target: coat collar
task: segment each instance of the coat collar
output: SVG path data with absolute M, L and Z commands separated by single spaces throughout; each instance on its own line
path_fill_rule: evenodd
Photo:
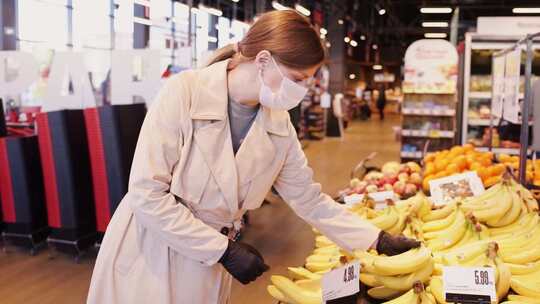
M 230 60 L 224 60 L 204 68 L 197 71 L 196 82 L 196 86 L 192 96 L 192 100 L 190 113 L 190 117 L 195 120 L 225 120 L 227 116 L 228 93 L 227 82 L 227 68 Z M 286 111 L 272 110 L 265 107 L 261 107 L 261 115 L 263 116 L 261 120 L 265 130 L 270 133 L 281 136 L 289 136 L 289 131 L 288 123 L 289 121 L 288 114 Z

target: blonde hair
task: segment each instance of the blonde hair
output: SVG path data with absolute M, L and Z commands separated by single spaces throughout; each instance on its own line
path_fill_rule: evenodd
M 215 51 L 207 64 L 208 65 L 231 58 L 232 59 L 228 67 L 233 68 L 240 63 L 245 61 L 252 60 L 260 51 L 265 50 L 269 51 L 277 61 L 286 66 L 293 68 L 303 69 L 312 67 L 317 65 L 324 61 L 326 52 L 317 32 L 312 26 L 307 18 L 292 10 L 284 10 L 282 11 L 273 11 L 262 14 L 258 19 L 250 28 L 243 39 L 236 44 L 229 44 Z

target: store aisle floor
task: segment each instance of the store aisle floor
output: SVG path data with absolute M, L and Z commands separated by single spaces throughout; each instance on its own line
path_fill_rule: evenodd
M 96 253 L 90 253 L 78 264 L 63 255 L 50 260 L 48 250 L 41 251 L 37 256 L 32 257 L 25 253 L 10 248 L 7 253 L 0 252 L 0 304 L 65 304 L 84 303 Z M 296 216 L 292 212 L 283 202 L 278 201 L 266 205 L 250 214 L 251 225 L 245 234 L 244 240 L 259 249 L 271 267 L 270 271 L 254 283 L 245 286 L 235 283 L 233 287 L 232 304 L 275 303 L 265 292 L 269 281 L 270 274 L 286 273 L 286 266 L 301 265 L 305 257 L 313 246 L 313 235 L 309 226 Z M 386 161 L 399 159 L 399 143 L 394 141 L 392 126 L 399 124 L 399 117 L 390 116 L 384 122 L 380 122 L 377 117 L 373 120 L 365 122 L 354 122 L 346 132 L 344 141 L 337 139 L 327 139 L 316 142 L 310 142 L 305 152 L 314 171 L 316 180 L 321 183 L 325 192 L 333 195 L 348 182 L 350 171 L 360 159 L 375 151 L 379 152 L 374 165 L 380 165 Z

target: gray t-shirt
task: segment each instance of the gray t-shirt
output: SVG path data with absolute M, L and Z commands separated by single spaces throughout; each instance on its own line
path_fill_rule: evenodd
M 259 105 L 254 106 L 244 105 L 233 100 L 229 96 L 228 107 L 228 111 L 230 127 L 231 131 L 232 143 L 234 153 L 236 154 L 239 148 L 247 134 L 257 114 L 259 107 Z

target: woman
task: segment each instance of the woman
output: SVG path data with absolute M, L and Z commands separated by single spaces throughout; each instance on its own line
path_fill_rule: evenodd
M 384 110 L 387 102 L 386 99 L 385 91 L 384 86 L 381 85 L 379 88 L 379 95 L 377 101 L 377 107 L 380 115 L 380 119 L 381 121 L 384 120 Z
M 209 66 L 200 70 L 183 72 L 170 78 L 149 110 L 141 131 L 132 166 L 129 189 L 109 224 L 94 269 L 87 303 L 187 303 L 228 303 L 232 277 L 245 284 L 254 280 L 268 269 L 261 255 L 252 247 L 232 240 L 244 212 L 259 207 L 272 185 L 298 215 L 347 250 L 375 248 L 388 254 L 404 251 L 419 244 L 410 240 L 392 237 L 356 217 L 321 192 L 321 186 L 312 181 L 312 174 L 286 111 L 299 103 L 306 91 L 304 85 L 324 60 L 324 51 L 317 34 L 306 19 L 292 11 L 276 11 L 262 15 L 239 44 L 219 50 Z

